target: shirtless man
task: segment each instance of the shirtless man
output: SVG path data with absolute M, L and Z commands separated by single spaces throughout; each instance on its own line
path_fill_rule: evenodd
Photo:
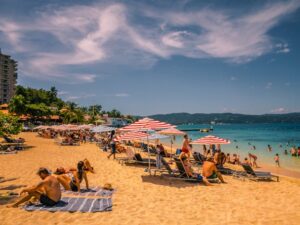
M 204 184 L 208 186 L 209 186 L 213 185 L 207 180 L 210 178 L 217 176 L 219 180 L 223 183 L 225 183 L 225 182 L 220 172 L 218 171 L 216 166 L 214 162 L 210 161 L 205 161 L 203 164 L 202 170 L 203 180 Z
M 182 148 L 182 152 L 185 156 L 186 154 L 187 159 L 190 160 L 190 142 L 187 134 L 184 135 L 184 140 Z
M 57 178 L 50 174 L 50 172 L 45 168 L 40 168 L 37 173 L 42 180 L 42 181 L 35 186 L 28 188 L 23 189 L 20 194 L 21 195 L 25 193 L 26 193 L 26 195 L 22 197 L 15 203 L 9 206 L 10 207 L 18 207 L 19 205 L 28 201 L 33 197 L 34 197 L 39 200 L 41 204 L 48 206 L 53 206 L 58 203 L 61 198 L 61 194 L 60 185 L 57 179 Z

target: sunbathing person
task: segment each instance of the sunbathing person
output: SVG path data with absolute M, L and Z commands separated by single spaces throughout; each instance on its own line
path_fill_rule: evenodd
M 68 173 L 74 171 L 78 170 L 77 169 L 73 167 L 70 168 L 58 167 L 54 173 L 54 174 L 59 175 Z M 94 169 L 91 165 L 88 159 L 84 159 L 83 161 L 84 165 L 84 171 L 88 172 L 95 173 Z
M 53 206 L 58 203 L 58 202 L 61 198 L 61 194 L 60 185 L 56 177 L 50 174 L 50 172 L 45 168 L 40 168 L 37 173 L 37 175 L 39 175 L 42 180 L 43 181 L 38 184 L 30 188 L 26 188 L 21 191 L 20 195 L 24 194 L 22 193 L 27 193 L 25 197 L 20 198 L 17 202 L 9 206 L 10 207 L 17 207 L 21 204 L 29 201 L 33 197 L 34 197 L 40 201 L 40 203 L 46 206 Z
M 202 177 L 199 173 L 195 173 L 190 163 L 187 159 L 186 157 L 182 157 L 182 159 L 181 160 L 184 167 L 186 173 L 188 177 L 192 177 L 198 179 L 200 181 L 202 181 Z
M 65 189 L 66 190 L 70 190 L 74 192 L 79 192 L 80 190 L 80 185 L 83 180 L 85 180 L 86 188 L 89 189 L 89 185 L 86 172 L 85 173 L 84 167 L 84 163 L 83 161 L 79 161 L 77 165 L 77 170 L 70 173 L 68 173 L 72 176 L 68 176 L 67 174 L 62 174 L 57 176 L 58 181 L 60 182 Z
M 202 170 L 203 182 L 207 185 L 211 185 L 208 179 L 217 178 L 223 183 L 225 183 L 225 182 L 220 172 L 218 171 L 216 166 L 212 159 L 208 161 L 206 161 L 203 163 Z

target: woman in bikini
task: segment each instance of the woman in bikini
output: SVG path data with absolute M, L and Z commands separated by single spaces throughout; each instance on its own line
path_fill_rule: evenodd
M 65 190 L 71 190 L 75 192 L 79 192 L 80 190 L 80 185 L 83 180 L 85 180 L 86 188 L 89 189 L 88 178 L 87 180 L 87 175 L 84 169 L 84 163 L 83 161 L 79 161 L 77 165 L 77 170 L 75 171 L 70 171 L 72 172 L 68 174 L 71 176 L 69 176 L 66 174 L 62 174 L 57 176 L 58 181 L 61 183 Z
M 69 173 L 73 171 L 76 171 L 76 168 L 72 167 L 70 168 L 59 167 L 55 170 L 54 174 L 58 175 L 65 174 Z M 87 172 L 95 173 L 94 169 L 91 165 L 91 164 L 88 159 L 84 159 L 83 161 L 84 165 L 84 171 Z

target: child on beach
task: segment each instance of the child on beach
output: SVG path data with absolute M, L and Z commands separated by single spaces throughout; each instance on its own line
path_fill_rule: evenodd
M 279 158 L 279 154 L 277 153 L 274 158 L 276 166 L 279 167 L 280 167 Z

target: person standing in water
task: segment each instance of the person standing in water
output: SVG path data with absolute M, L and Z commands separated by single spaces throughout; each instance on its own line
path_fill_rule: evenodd
M 268 151 L 271 152 L 272 150 L 271 144 L 270 146 L 268 143 Z
M 277 153 L 274 158 L 276 166 L 279 167 L 280 167 L 279 156 L 279 154 Z

